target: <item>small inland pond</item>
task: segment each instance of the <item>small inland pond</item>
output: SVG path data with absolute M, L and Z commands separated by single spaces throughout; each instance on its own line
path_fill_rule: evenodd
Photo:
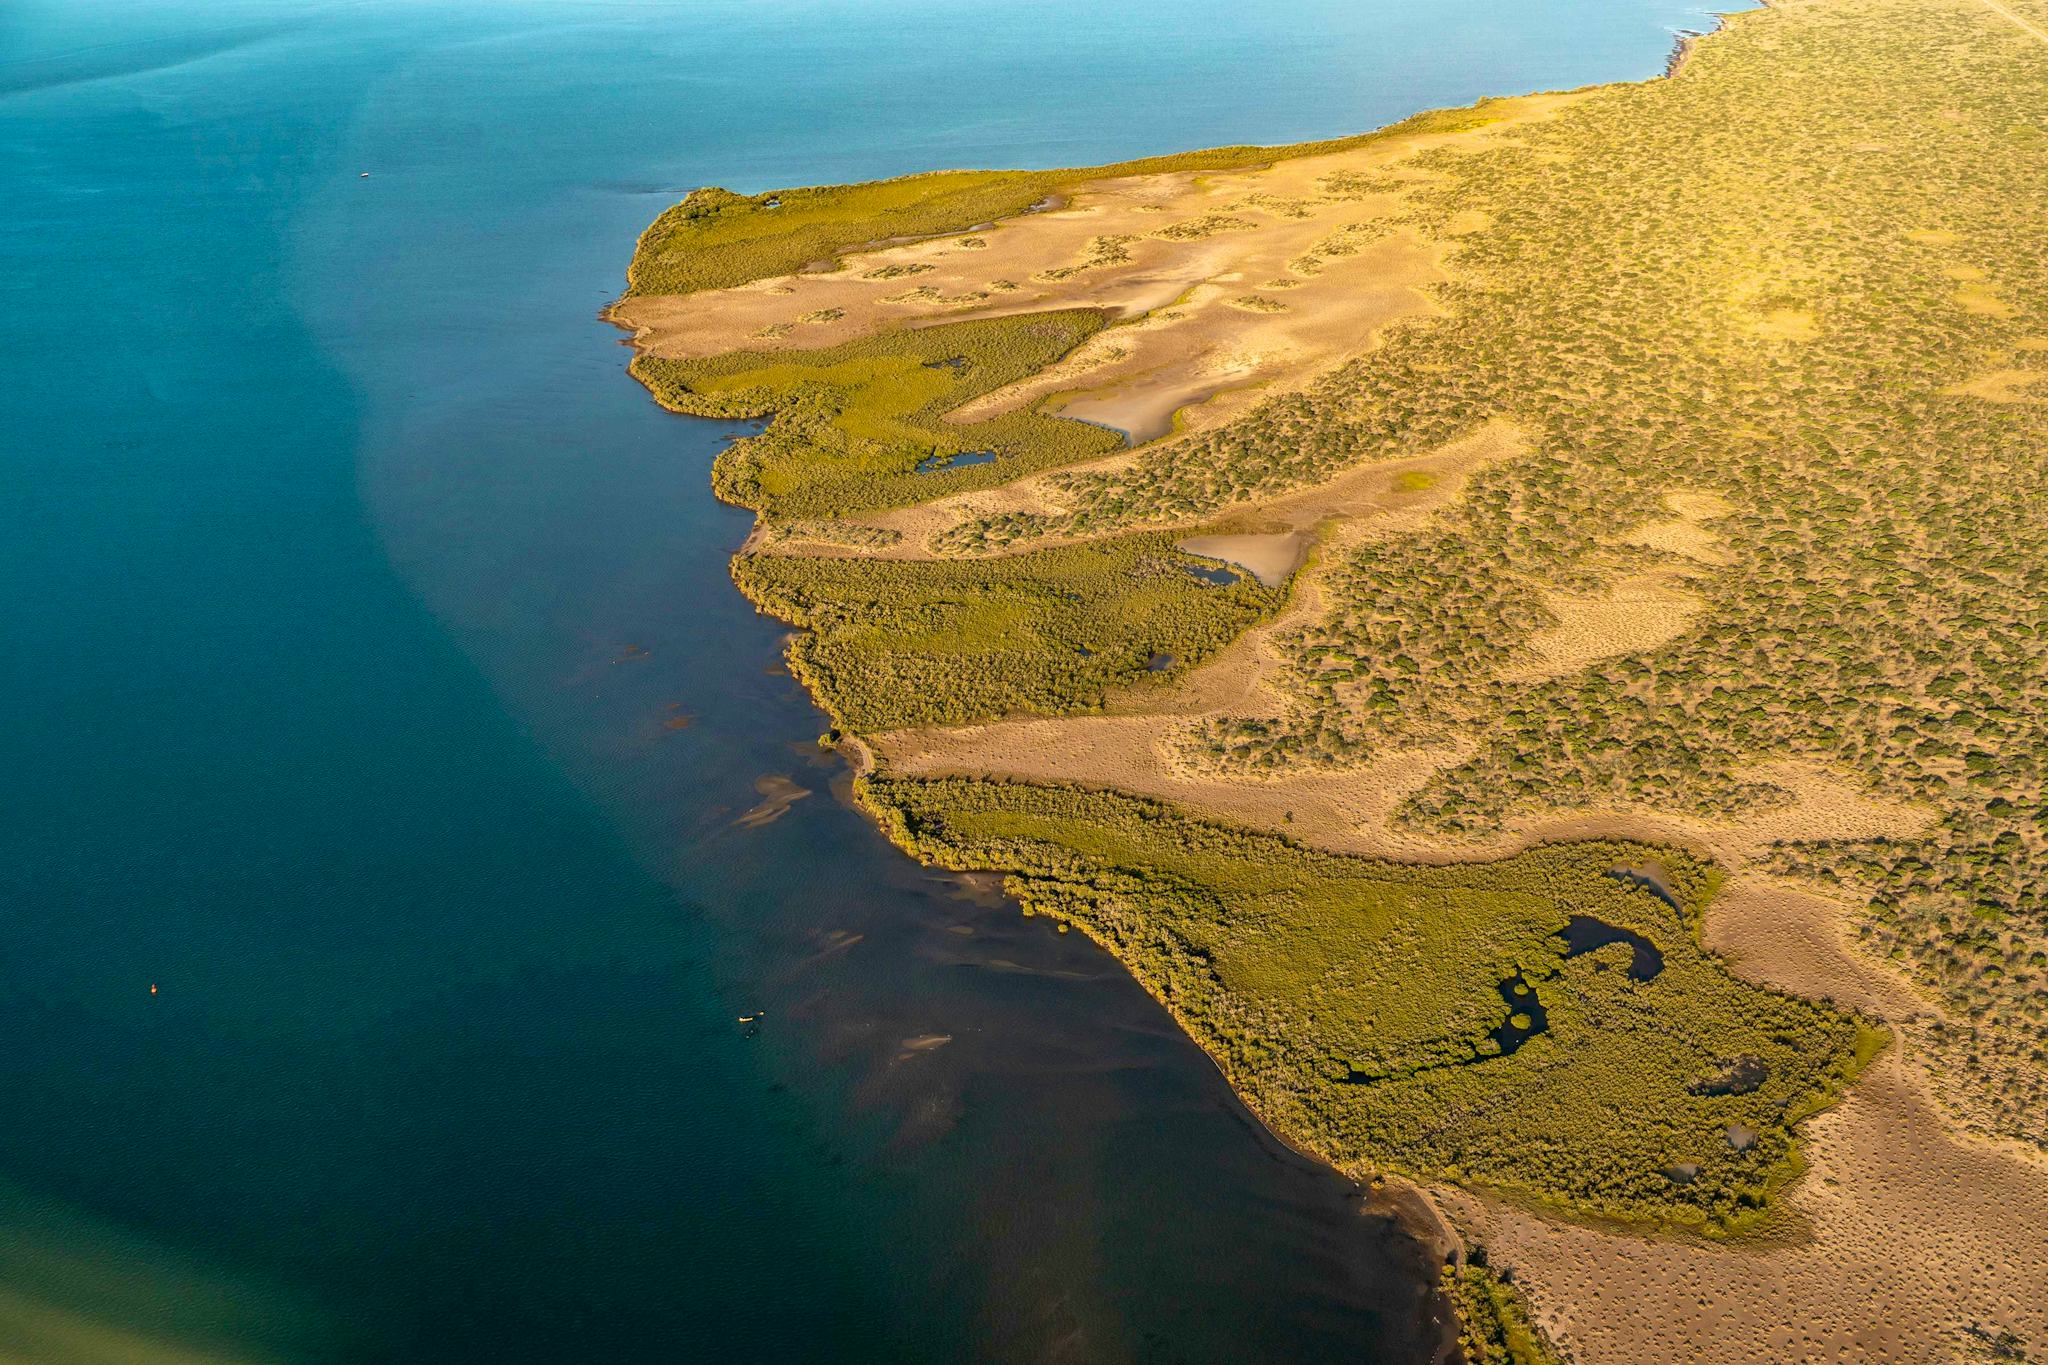
M 993 463 L 998 457 L 994 451 L 976 451 L 938 454 L 931 455 L 919 460 L 915 467 L 915 473 L 924 474 Z

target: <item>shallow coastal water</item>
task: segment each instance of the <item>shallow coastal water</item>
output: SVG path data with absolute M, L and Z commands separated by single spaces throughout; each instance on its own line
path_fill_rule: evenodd
M 597 321 L 641 225 L 696 183 L 751 189 L 967 164 L 1081 163 L 1223 141 L 1281 141 L 1370 127 L 1431 104 L 1656 72 L 1687 7 L 1630 0 L 1336 4 L 947 7 L 844 3 L 26 3 L 0 21 L 0 333 L 13 371 L 1 392 L 6 731 L 0 742 L 0 1085 L 0 1352 L 34 1358 L 482 1359 L 1421 1359 L 1434 1337 L 1421 1250 L 1339 1178 L 1287 1152 L 1242 1112 L 1207 1062 L 1100 952 L 1017 915 L 986 887 L 927 874 L 890 851 L 833 793 L 842 773 L 811 742 L 822 722 L 777 664 L 780 637 L 726 582 L 746 517 L 711 501 L 707 467 L 731 427 L 662 415 L 625 376 L 617 334 Z

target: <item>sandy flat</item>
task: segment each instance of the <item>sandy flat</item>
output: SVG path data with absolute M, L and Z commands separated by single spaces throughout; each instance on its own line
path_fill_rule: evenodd
M 837 270 L 797 273 L 684 296 L 645 295 L 622 300 L 610 314 L 651 354 L 674 357 L 710 356 L 741 347 L 788 349 L 831 345 L 886 327 L 1074 307 L 1101 308 L 1122 319 L 1167 323 L 1131 332 L 1133 371 L 1154 368 L 1144 353 L 1153 336 L 1172 336 L 1159 355 L 1187 355 L 1184 321 L 1197 317 L 1220 337 L 1283 336 L 1322 329 L 1311 317 L 1361 307 L 1347 296 L 1386 287 L 1429 253 L 1393 229 L 1401 204 L 1398 177 L 1425 178 L 1403 165 L 1420 152 L 1455 144 L 1481 145 L 1520 124 L 1550 116 L 1580 96 L 1545 95 L 1493 102 L 1484 128 L 1381 138 L 1357 148 L 1230 171 L 1129 176 L 1078 183 L 1050 210 L 1022 213 L 972 232 L 890 244 L 846 255 Z
M 1220 560 L 1245 570 L 1269 586 L 1280 586 L 1299 565 L 1308 548 L 1308 537 L 1303 532 L 1287 531 L 1275 533 L 1220 534 L 1191 537 L 1177 542 L 1178 547 L 1196 555 Z
M 1683 589 L 1683 577 L 1667 570 L 1623 577 L 1599 592 L 1588 594 L 1551 593 L 1544 600 L 1557 623 L 1532 635 L 1526 644 L 1531 658 L 1502 675 L 1509 681 L 1527 681 L 1568 675 L 1599 659 L 1651 650 L 1681 635 L 1705 604 L 1702 598 Z
M 1998 404 L 2048 404 L 2048 370 L 2002 369 L 1981 375 L 1943 390 L 1947 395 L 1973 397 Z
M 1119 177 L 1077 184 L 1055 208 L 1021 214 L 966 234 L 887 244 L 845 256 L 838 270 L 803 272 L 685 296 L 635 296 L 615 305 L 609 315 L 650 355 L 690 359 L 739 349 L 800 350 L 836 344 L 883 329 L 1089 306 L 1107 311 L 1116 322 L 1040 373 L 976 399 L 947 415 L 963 423 L 1031 405 L 1132 433 L 1137 444 L 1216 426 L 1283 389 L 1303 386 L 1375 345 L 1387 326 L 1436 311 L 1427 287 L 1448 279 L 1443 259 L 1451 243 L 1423 240 L 1398 222 L 1408 187 L 1431 176 L 1406 164 L 1421 151 L 1478 147 L 1582 98 L 1568 93 L 1493 102 L 1482 128 L 1382 138 L 1350 150 L 1232 171 Z M 882 557 L 915 557 L 932 535 L 971 515 L 1049 510 L 1042 477 L 873 519 L 903 536 Z M 787 540 L 769 549 L 820 554 L 818 543 Z M 1466 216 L 1454 236 L 1485 230 L 1485 215 Z

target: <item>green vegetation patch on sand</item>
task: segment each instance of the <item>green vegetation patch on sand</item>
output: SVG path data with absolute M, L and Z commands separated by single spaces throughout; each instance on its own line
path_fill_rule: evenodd
M 733 352 L 701 360 L 637 356 L 631 370 L 669 409 L 698 416 L 773 419 L 765 432 L 733 444 L 714 466 L 714 486 L 720 498 L 776 518 L 829 517 L 881 510 L 1002 483 L 1032 471 L 1108 453 L 1123 444 L 1117 432 L 1024 409 L 962 426 L 943 421 L 946 411 L 1050 365 L 1104 325 L 1099 311 L 1068 310 L 889 331 L 836 346 L 806 351 Z M 995 456 L 987 462 L 938 467 L 962 454 Z
M 842 728 L 866 732 L 917 725 L 957 724 L 1019 712 L 1056 713 L 1100 709 L 1116 686 L 1172 681 L 1277 607 L 1281 595 L 1246 574 L 1228 585 L 1212 585 L 1189 571 L 1206 563 L 1176 550 L 1168 535 L 1142 535 L 997 559 L 917 562 L 768 555 L 744 555 L 733 563 L 734 578 L 750 599 L 780 618 L 809 629 L 791 647 L 792 668 Z
M 884 241 L 963 232 L 1015 215 L 1082 183 L 1120 176 L 1225 170 L 1358 147 L 1377 138 L 1456 131 L 1490 122 L 1489 102 L 1467 108 L 1427 112 L 1375 133 L 1281 147 L 1237 146 L 1173 154 L 1095 167 L 1029 171 L 943 171 L 849 185 L 776 190 L 745 197 L 720 188 L 701 188 L 659 216 L 642 235 L 628 273 L 628 295 L 681 294 L 726 287 L 810 268 L 835 268 L 839 254 Z
M 1772 1191 L 1798 1170 L 1792 1124 L 1829 1101 L 1885 1037 L 1832 1007 L 1779 994 L 1738 979 L 1698 943 L 1698 913 L 1717 881 L 1709 867 L 1670 851 L 1606 841 L 1541 847 L 1499 862 L 1416 866 L 1324 853 L 1115 793 L 960 779 L 931 781 L 878 778 L 864 780 L 863 797 L 898 842 L 924 859 L 951 868 L 1002 871 L 1027 909 L 1073 922 L 1109 948 L 1166 1004 L 1277 1129 L 1349 1170 L 1388 1170 L 1485 1187 L 1584 1215 L 1643 1219 L 1723 1233 L 1758 1221 Z M 1654 862 L 1670 900 L 1627 870 Z M 1565 936 L 1575 916 L 1598 922 L 1591 942 Z
M 1496 1274 L 1477 1258 L 1465 1264 L 1445 1267 L 1442 1288 L 1455 1307 L 1461 1324 L 1460 1344 L 1467 1365 L 1564 1365 L 1565 1358 L 1534 1322 L 1524 1295 L 1504 1274 Z

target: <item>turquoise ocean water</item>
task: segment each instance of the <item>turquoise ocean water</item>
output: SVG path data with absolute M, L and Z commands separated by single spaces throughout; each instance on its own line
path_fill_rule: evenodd
M 843 775 L 814 750 L 819 718 L 776 664 L 781 635 L 731 591 L 723 565 L 746 520 L 709 497 L 706 467 L 731 427 L 661 415 L 626 377 L 618 334 L 598 321 L 643 223 L 698 183 L 748 190 L 959 165 L 1077 164 L 1216 143 L 1332 136 L 1478 96 L 1653 74 L 1697 11 L 1670 0 L 1153 0 L 935 6 L 883 0 L 366 0 L 349 3 L 9 0 L 0 25 L 0 1071 L 0 1355 L 31 1360 L 1426 1360 L 1441 1336 L 1418 1247 L 1338 1178 L 1286 1152 L 1245 1116 L 1205 1061 L 1101 954 L 894 855 L 833 792 Z M 774 774 L 810 793 L 770 824 L 735 826 Z

